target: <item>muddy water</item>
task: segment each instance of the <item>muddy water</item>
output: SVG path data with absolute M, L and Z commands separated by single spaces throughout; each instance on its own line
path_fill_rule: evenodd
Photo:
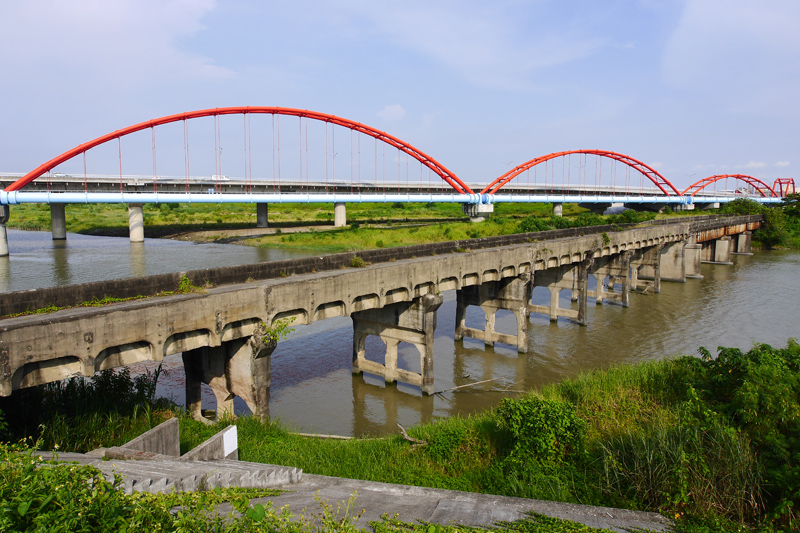
M 631 307 L 625 308 L 615 304 L 591 305 L 585 328 L 564 319 L 552 324 L 547 316 L 531 315 L 528 354 L 517 354 L 514 347 L 498 344 L 493 348 L 473 339 L 454 342 L 455 292 L 447 292 L 438 313 L 434 350 L 435 388 L 440 390 L 485 380 L 494 381 L 433 396 L 423 396 L 417 388 L 401 384 L 385 386 L 381 377 L 351 375 L 352 324 L 349 318 L 339 318 L 299 327 L 273 352 L 270 416 L 278 417 L 298 431 L 344 435 L 376 434 L 396 431 L 396 423 L 409 426 L 437 418 L 483 410 L 517 391 L 540 387 L 585 371 L 621 363 L 633 363 L 680 354 L 695 354 L 700 345 L 714 351 L 719 345 L 747 349 L 756 341 L 783 347 L 789 337 L 800 337 L 800 285 L 794 281 L 800 270 L 800 252 L 760 252 L 754 256 L 736 256 L 733 266 L 703 265 L 704 279 L 677 283 L 662 283 L 661 294 L 631 295 Z M 170 375 L 162 381 L 162 392 L 182 401 L 182 370 L 179 356 L 168 361 Z M 419 357 L 413 348 L 400 354 L 400 367 L 419 371 Z M 381 362 L 383 346 L 375 337 L 368 337 L 367 357 Z M 498 330 L 514 333 L 514 316 L 506 312 L 498 315 Z M 468 309 L 467 325 L 482 328 L 485 318 L 479 308 Z M 534 291 L 534 303 L 547 304 L 550 296 L 544 288 Z M 204 398 L 204 409 L 214 407 L 213 397 L 208 390 Z M 561 307 L 571 306 L 567 291 L 562 291 Z M 240 402 L 237 409 L 247 410 Z
M 694 354 L 700 345 L 715 350 L 718 345 L 748 349 L 754 341 L 784 346 L 789 337 L 800 337 L 800 252 L 759 252 L 752 256 L 735 256 L 733 266 L 703 265 L 703 278 L 682 284 L 663 282 L 661 294 L 631 295 L 631 308 L 590 302 L 587 327 L 562 319 L 552 324 L 547 316 L 531 315 L 528 354 L 518 354 L 514 347 L 498 344 L 492 349 L 475 340 L 454 341 L 455 292 L 446 292 L 438 314 L 434 350 L 435 389 L 441 390 L 486 380 L 493 381 L 432 396 L 423 396 L 417 388 L 401 384 L 385 386 L 381 377 L 351 375 L 352 324 L 349 318 L 337 318 L 299 327 L 279 345 L 272 357 L 271 416 L 280 418 L 291 427 L 306 432 L 346 435 L 376 434 L 396 431 L 396 422 L 408 427 L 436 418 L 478 411 L 498 403 L 502 397 L 569 377 L 584 371 L 621 363 L 632 363 L 679 354 Z M 200 245 L 176 241 L 149 240 L 140 248 L 132 247 L 126 239 L 70 236 L 66 245 L 52 245 L 49 233 L 12 231 L 10 236 L 11 258 L 0 261 L 0 290 L 10 290 L 277 259 L 307 255 L 229 245 Z M 166 358 L 158 393 L 184 403 L 182 360 L 179 355 Z M 400 367 L 419 371 L 419 358 L 413 347 L 399 354 Z M 498 313 L 498 330 L 515 334 L 514 318 L 509 312 Z M 367 357 L 381 362 L 383 345 L 371 336 L 367 343 Z M 480 308 L 470 308 L 466 319 L 469 326 L 482 328 L 485 319 Z M 541 288 L 534 291 L 533 303 L 548 304 L 549 292 Z M 213 395 L 204 390 L 204 408 L 215 408 Z M 154 363 L 133 366 L 134 373 L 155 368 Z M 561 307 L 573 306 L 566 291 L 562 293 Z M 239 413 L 248 410 L 241 401 L 235 404 Z

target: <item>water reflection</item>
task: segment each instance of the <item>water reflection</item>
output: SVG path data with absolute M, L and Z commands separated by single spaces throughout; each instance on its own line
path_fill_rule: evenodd
M 53 241 L 52 255 L 53 263 L 53 281 L 52 285 L 56 286 L 69 284 L 71 279 L 69 264 L 69 249 L 67 243 L 63 239 L 58 241 Z
M 130 243 L 130 256 L 131 272 L 133 276 L 143 276 L 147 275 L 146 247 L 144 242 L 140 243 Z

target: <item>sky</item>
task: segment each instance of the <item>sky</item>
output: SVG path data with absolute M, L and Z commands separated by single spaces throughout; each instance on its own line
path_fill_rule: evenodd
M 142 121 L 191 110 L 241 105 L 295 107 L 337 115 L 386 131 L 428 153 L 468 183 L 489 182 L 512 166 L 551 152 L 590 148 L 621 152 L 653 166 L 680 189 L 712 174 L 749 174 L 771 184 L 777 177 L 795 177 L 800 143 L 800 3 L 795 0 L 531 0 L 459 1 L 411 0 L 390 3 L 371 0 L 289 1 L 199 0 L 0 0 L 0 122 L 0 172 L 25 172 L 85 141 Z M 171 147 L 167 134 L 158 152 L 184 154 L 178 139 Z

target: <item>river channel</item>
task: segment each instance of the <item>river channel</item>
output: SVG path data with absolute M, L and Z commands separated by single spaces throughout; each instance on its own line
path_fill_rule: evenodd
M 789 337 L 800 337 L 800 251 L 767 251 L 733 257 L 733 266 L 703 264 L 703 279 L 677 283 L 663 282 L 661 294 L 632 294 L 629 309 L 615 304 L 595 305 L 591 298 L 587 326 L 579 326 L 563 318 L 552 324 L 546 316 L 533 314 L 530 319 L 528 354 L 518 354 L 514 347 L 500 344 L 490 348 L 472 338 L 454 342 L 455 291 L 444 292 L 444 302 L 438 312 L 434 348 L 435 387 L 437 391 L 486 380 L 493 381 L 425 397 L 419 389 L 401 384 L 385 386 L 381 377 L 351 375 L 352 325 L 350 318 L 329 319 L 307 326 L 298 326 L 273 352 L 270 414 L 297 431 L 343 435 L 363 435 L 396 432 L 396 422 L 408 427 L 433 419 L 476 412 L 497 404 L 503 397 L 570 377 L 584 371 L 684 354 L 694 355 L 700 345 L 714 351 L 719 345 L 747 349 L 756 341 L 784 347 Z M 49 233 L 9 231 L 10 258 L 0 258 L 0 292 L 40 287 L 305 256 L 315 253 L 152 239 L 134 247 L 124 238 L 69 235 L 66 243 L 53 244 Z M 184 400 L 182 363 L 179 355 L 166 358 L 158 392 L 182 405 Z M 399 366 L 419 371 L 419 357 L 414 349 L 399 354 Z M 498 313 L 498 331 L 515 333 L 513 314 Z M 466 325 L 483 328 L 484 317 L 480 308 L 469 308 Z M 381 342 L 370 336 L 367 343 L 367 357 L 382 360 Z M 534 290 L 533 303 L 546 304 L 550 297 L 545 288 Z M 214 408 L 213 394 L 204 390 L 204 408 Z M 135 364 L 134 373 L 153 369 L 156 364 Z M 568 291 L 562 291 L 561 307 L 570 307 Z M 236 404 L 237 411 L 247 411 L 242 402 Z

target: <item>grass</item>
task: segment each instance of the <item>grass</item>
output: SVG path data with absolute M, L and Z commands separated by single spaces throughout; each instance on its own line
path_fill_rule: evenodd
M 559 501 L 658 511 L 678 520 L 679 531 L 741 531 L 743 527 L 771 531 L 795 530 L 800 524 L 795 508 L 800 502 L 800 378 L 800 346 L 792 339 L 785 349 L 756 345 L 748 352 L 722 348 L 716 358 L 701 349 L 701 358 L 687 357 L 596 371 L 532 392 L 517 400 L 504 399 L 498 408 L 467 417 L 457 416 L 409 429 L 408 434 L 426 444 L 414 445 L 399 435 L 374 439 L 331 440 L 302 437 L 287 430 L 280 422 L 247 418 L 237 419 L 241 460 L 301 467 L 306 473 Z M 42 446 L 77 451 L 119 444 L 170 416 L 181 415 L 181 449 L 185 452 L 231 423 L 230 419 L 211 427 L 189 419 L 170 406 L 153 402 L 154 375 L 133 380 L 124 372 L 103 372 L 91 381 L 77 380 L 19 391 L 0 403 L 7 420 L 0 416 L 0 430 L 10 442 L 25 436 L 39 440 Z M 401 523 L 384 523 L 387 532 Z
M 94 298 L 88 301 L 79 303 L 73 306 L 58 306 L 51 304 L 45 307 L 34 309 L 19 313 L 14 313 L 2 316 L 2 318 L 10 318 L 35 314 L 46 314 L 74 307 L 100 307 L 114 303 L 144 299 L 154 297 L 161 297 L 170 296 L 176 294 L 183 294 L 200 293 L 205 292 L 205 287 L 196 286 L 189 280 L 187 276 L 182 276 L 178 288 L 174 291 L 162 291 L 152 295 L 138 295 L 130 297 L 114 297 Z

